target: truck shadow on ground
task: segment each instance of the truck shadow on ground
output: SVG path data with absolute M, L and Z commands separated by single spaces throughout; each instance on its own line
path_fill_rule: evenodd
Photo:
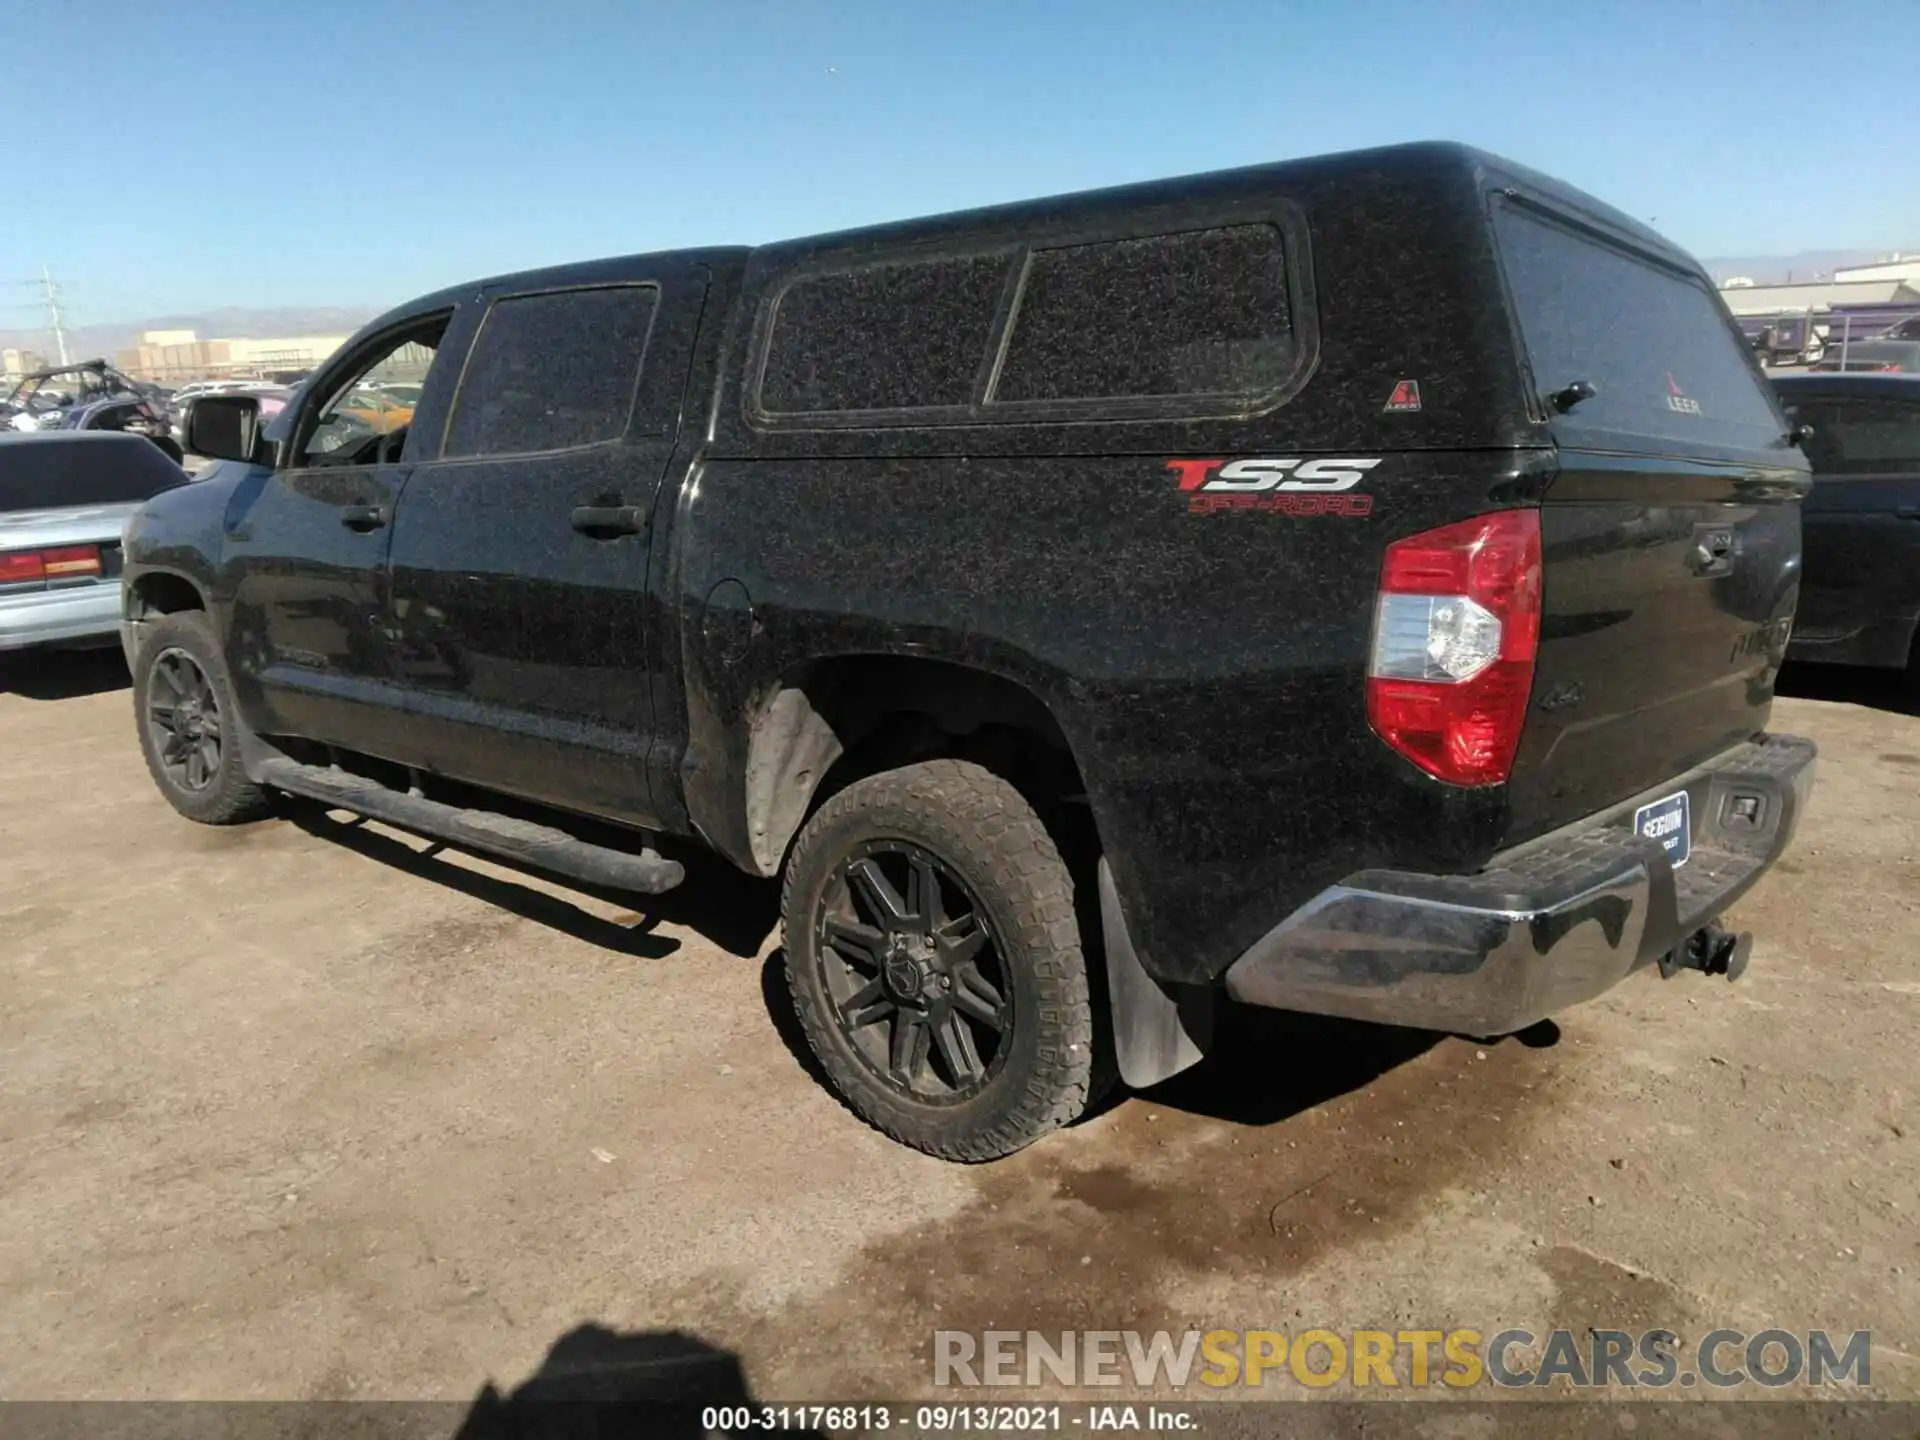
M 1857 704 L 1907 716 L 1920 715 L 1920 685 L 1909 671 L 1865 667 L 1812 664 L 1788 664 L 1779 675 L 1775 692 L 1782 697 Z
M 0 655 L 0 691 L 39 701 L 61 701 L 127 689 L 131 683 L 124 657 L 118 647 L 101 647 L 76 650 L 37 651 Z
M 692 1440 L 716 1429 L 705 1424 L 705 1412 L 715 1408 L 758 1407 L 738 1356 L 688 1333 L 673 1331 L 622 1333 L 591 1323 L 578 1326 L 555 1342 L 536 1373 L 504 1395 L 490 1382 L 472 1401 L 453 1440 L 506 1440 L 629 1435 Z M 817 1429 L 794 1429 L 782 1433 L 819 1439 Z
M 656 930 L 663 923 L 688 928 L 729 954 L 748 959 L 758 955 L 778 921 L 778 885 L 743 874 L 717 857 L 694 851 L 674 854 L 688 866 L 685 884 L 660 896 L 641 896 L 564 877 L 546 877 L 502 858 L 400 833 L 312 802 L 286 799 L 285 817 L 305 832 L 411 875 L 426 879 L 596 946 L 638 958 L 661 958 L 676 952 L 681 942 Z M 516 871 L 619 908 L 614 918 L 596 914 L 564 898 L 496 873 Z M 453 862 L 460 856 L 485 862 L 488 872 Z
M 1222 1000 L 1212 1049 L 1196 1067 L 1138 1094 L 1150 1103 L 1194 1115 L 1249 1126 L 1273 1126 L 1346 1094 L 1368 1088 L 1386 1074 L 1416 1060 L 1452 1037 L 1443 1033 L 1243 1006 Z M 1549 1019 L 1510 1036 L 1469 1041 L 1482 1049 L 1503 1044 L 1543 1050 L 1559 1043 L 1560 1029 Z M 1113 1099 L 1125 1098 L 1126 1092 L 1116 1087 Z
M 1201 1118 L 1254 1127 L 1273 1126 L 1345 1094 L 1366 1089 L 1384 1075 L 1422 1056 L 1452 1035 L 1243 1006 L 1222 1000 L 1213 1047 L 1197 1066 L 1158 1085 L 1137 1093 L 1116 1082 L 1079 1120 L 1085 1124 L 1134 1098 Z M 776 946 L 762 965 L 762 997 L 771 1023 L 795 1062 L 817 1083 L 833 1088 L 813 1053 L 795 1011 L 785 973 L 785 949 Z M 1509 1045 L 1536 1050 L 1551 1049 L 1561 1041 L 1561 1029 L 1550 1018 L 1509 1036 L 1470 1040 L 1480 1049 Z
M 688 846 L 672 846 L 671 854 L 688 867 L 684 885 L 659 897 L 645 897 L 556 877 L 551 883 L 619 909 L 609 918 L 535 885 L 538 873 L 489 855 L 474 853 L 486 871 L 457 862 L 467 851 L 328 810 L 315 802 L 287 800 L 285 816 L 302 831 L 413 876 L 426 879 L 613 953 L 644 959 L 661 959 L 678 951 L 681 941 L 657 930 L 662 923 L 687 928 L 730 955 L 749 959 L 761 955 L 778 924 L 779 883 L 746 875 L 719 857 Z M 1449 1039 L 1447 1034 L 1248 1007 L 1221 999 L 1214 1046 L 1195 1068 L 1138 1093 L 1116 1084 L 1082 1119 L 1090 1121 L 1136 1096 L 1153 1104 L 1202 1118 L 1255 1127 L 1273 1126 L 1341 1096 L 1365 1089 Z M 831 1090 L 795 1013 L 786 977 L 784 947 L 774 946 L 759 967 L 762 999 L 772 1027 L 795 1062 L 812 1080 Z M 1511 1036 L 1473 1040 L 1476 1046 L 1548 1049 L 1558 1044 L 1561 1031 L 1550 1019 Z M 529 883 L 509 878 L 517 870 Z

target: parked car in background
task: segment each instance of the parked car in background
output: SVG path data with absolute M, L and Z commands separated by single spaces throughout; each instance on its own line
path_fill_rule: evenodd
M 1822 358 L 1811 367 L 1816 372 L 1862 372 L 1920 374 L 1920 340 L 1877 339 L 1851 342 L 1844 347 L 1830 343 Z
M 16 431 L 75 430 L 116 430 L 139 434 L 151 440 L 177 465 L 182 458 L 181 448 L 172 435 L 171 396 L 156 386 L 130 378 L 101 359 L 35 371 L 23 376 L 5 397 L 13 412 L 7 424 Z
M 1080 1114 L 1108 1075 L 1148 1086 L 1199 1060 L 1224 1001 L 1475 1034 L 1507 1033 L 1602 992 L 1643 966 L 1737 977 L 1752 943 L 1718 921 L 1785 850 L 1812 778 L 1813 744 L 1766 728 L 1795 602 L 1806 463 L 1700 265 L 1638 221 L 1540 174 L 1457 146 L 1415 145 L 1234 170 L 776 244 L 619 257 L 457 286 L 397 308 L 346 343 L 272 422 L 248 395 L 202 397 L 188 435 L 219 477 L 154 500 L 129 523 L 125 599 L 139 741 L 161 794 L 202 824 L 257 818 L 283 790 L 599 884 L 656 894 L 688 876 L 649 840 L 664 831 L 782 884 L 787 983 L 814 1055 L 849 1106 L 892 1137 L 954 1160 L 1002 1156 Z M 432 357 L 411 424 L 343 442 L 340 418 L 397 354 Z
M 23 374 L 0 399 L 13 410 L 12 429 L 23 431 L 66 426 L 69 411 L 102 400 L 128 398 L 143 400 L 164 416 L 168 398 L 156 387 L 128 376 L 101 358 L 41 369 Z
M 122 527 L 139 504 L 188 480 L 185 472 L 142 437 L 110 431 L 53 431 L 0 435 L 0 652 L 35 646 L 110 642 L 119 634 Z
M 1908 669 L 1920 681 L 1916 634 L 1920 629 L 1920 376 L 1888 373 L 1858 374 L 1811 373 L 1771 377 L 1788 415 L 1813 430 L 1803 443 L 1814 469 L 1814 487 L 1802 507 L 1804 567 L 1800 603 L 1789 653 L 1790 659 Z
M 376 390 L 395 403 L 410 408 L 417 407 L 424 387 L 421 383 L 394 381 L 370 382 L 369 388 Z
M 1782 316 L 1743 317 L 1737 322 L 1763 366 L 1798 364 L 1816 360 L 1823 351 L 1822 343 L 1812 319 L 1808 314 Z
M 382 387 L 355 386 L 336 413 L 344 413 L 363 423 L 372 434 L 391 434 L 410 424 L 414 407 Z
M 177 465 L 182 463 L 184 451 L 171 432 L 171 423 L 162 407 L 144 398 L 122 395 L 73 407 L 66 412 L 60 425 L 52 428 L 67 431 L 117 431 L 143 436 L 155 444 L 171 462 Z

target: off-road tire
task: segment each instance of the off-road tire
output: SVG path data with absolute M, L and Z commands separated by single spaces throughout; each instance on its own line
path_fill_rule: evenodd
M 271 793 L 250 782 L 242 769 L 239 718 L 229 677 L 212 625 L 203 611 L 180 611 L 165 616 L 146 627 L 132 670 L 135 722 L 142 753 L 155 784 L 174 809 L 187 818 L 206 825 L 233 825 L 265 818 L 274 810 Z M 203 788 L 186 789 L 169 772 L 158 751 L 150 717 L 150 688 L 154 669 L 163 656 L 182 651 L 205 676 L 216 699 L 221 728 L 220 760 Z
M 1005 1156 L 1076 1119 L 1087 1106 L 1094 1067 L 1094 1019 L 1069 870 L 1037 813 L 1013 786 L 977 764 L 943 759 L 915 764 L 862 779 L 828 800 L 803 828 L 790 853 L 783 880 L 782 907 L 787 977 L 798 1017 L 812 1050 L 843 1101 L 867 1123 L 905 1145 L 946 1160 L 976 1162 Z M 1014 993 L 1005 1060 L 980 1092 L 956 1104 L 923 1103 L 882 1082 L 842 1028 L 820 964 L 816 924 L 835 869 L 856 846 L 875 840 L 901 841 L 930 852 L 966 882 L 990 919 L 1003 971 Z

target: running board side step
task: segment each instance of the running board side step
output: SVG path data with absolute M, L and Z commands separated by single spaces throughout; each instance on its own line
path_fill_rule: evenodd
M 588 883 L 647 894 L 657 894 L 677 887 L 684 880 L 684 866 L 649 848 L 637 854 L 587 843 L 556 829 L 493 812 L 459 808 L 407 793 L 337 768 L 301 764 L 282 755 L 261 759 L 252 778 L 258 783 L 472 849 L 488 852 Z

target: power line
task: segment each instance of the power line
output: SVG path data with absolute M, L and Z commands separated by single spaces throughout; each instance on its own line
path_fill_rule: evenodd
M 49 267 L 43 262 L 42 279 L 47 307 L 56 341 L 59 363 L 63 366 L 69 363 L 69 358 L 65 331 L 58 307 L 58 290 L 51 276 Z
M 32 287 L 41 291 L 39 303 L 30 305 L 0 306 L 0 310 L 15 311 L 30 309 L 43 309 L 49 320 L 49 327 L 54 337 L 60 365 L 70 364 L 65 324 L 60 307 L 61 287 L 54 281 L 48 265 L 43 262 L 41 274 L 37 279 L 0 282 L 15 288 Z

